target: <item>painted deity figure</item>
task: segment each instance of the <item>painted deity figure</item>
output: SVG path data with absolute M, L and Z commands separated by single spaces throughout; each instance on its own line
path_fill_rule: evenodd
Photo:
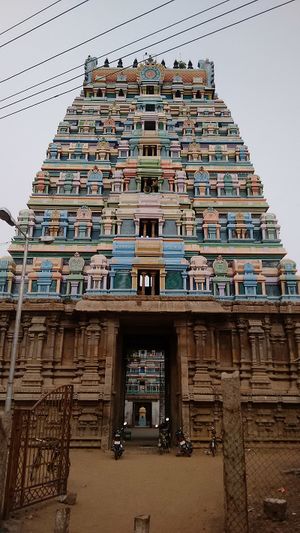
M 146 408 L 142 406 L 142 407 L 139 408 L 139 426 L 144 427 L 146 426 Z
M 213 264 L 213 268 L 215 275 L 219 276 L 222 275 L 227 275 L 229 270 L 227 261 L 220 255 L 214 260 Z
M 227 261 L 220 255 L 213 261 L 213 270 L 215 275 L 213 279 L 214 294 L 220 297 L 230 296 L 230 283 L 228 275 L 229 267 Z
M 83 269 L 85 262 L 78 252 L 75 252 L 74 256 L 69 259 L 69 264 L 70 272 L 75 273 L 81 273 Z
M 194 191 L 196 196 L 205 196 L 209 195 L 210 188 L 209 185 L 209 173 L 205 170 L 203 166 L 201 166 L 199 170 L 200 171 L 195 172 L 194 179 Z

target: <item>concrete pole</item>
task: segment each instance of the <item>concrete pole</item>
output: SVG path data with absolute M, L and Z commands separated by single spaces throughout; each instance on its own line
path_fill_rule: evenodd
M 134 518 L 134 533 L 149 533 L 150 529 L 150 515 L 139 515 Z
M 225 526 L 225 533 L 248 533 L 247 489 L 246 480 L 245 457 L 241 409 L 240 386 L 239 372 L 235 371 L 234 373 L 230 374 L 223 372 L 221 375 L 221 382 L 223 402 L 223 457 L 224 479 Z
M 70 507 L 66 506 L 58 509 L 57 508 L 55 519 L 54 533 L 69 533 L 70 515 L 71 510 Z
M 3 517 L 4 496 L 6 480 L 7 468 L 8 448 L 8 444 L 10 436 L 11 422 L 11 413 L 5 413 L 1 412 L 0 415 L 0 522 Z
M 27 258 L 28 254 L 29 240 L 28 235 L 25 235 L 25 242 L 21 275 L 20 287 L 17 306 L 16 319 L 15 325 L 14 332 L 10 365 L 9 374 L 7 386 L 7 391 L 5 405 L 5 411 L 6 413 L 10 412 L 12 403 L 13 393 L 13 385 L 17 355 L 18 344 L 23 300 L 26 271 Z

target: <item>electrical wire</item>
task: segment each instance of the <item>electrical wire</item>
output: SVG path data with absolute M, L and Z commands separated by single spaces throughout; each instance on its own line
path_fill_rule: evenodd
M 169 4 L 174 2 L 176 0 L 168 0 L 168 1 L 156 7 L 130 19 L 111 28 L 97 35 L 78 44 L 71 47 L 48 58 L 10 76 L 1 80 L 0 79 L 0 84 L 14 78 L 39 66 L 48 62 L 51 60 L 56 58 L 85 44 L 94 40 L 99 37 L 107 34 L 127 24 L 153 12 Z
M 15 41 L 28 34 L 45 25 L 62 16 L 72 11 L 77 8 L 91 0 L 83 0 L 83 1 L 76 5 L 60 13 L 49 19 L 30 29 L 4 43 L 0 45 L 0 49 Z
M 196 13 L 162 28 L 133 41 L 113 50 L 101 55 L 96 58 L 97 60 L 107 56 L 129 46 L 163 31 L 171 28 L 177 25 L 206 12 L 218 7 L 223 4 L 230 2 L 232 0 L 223 0 L 215 5 L 200 11 Z M 0 99 L 0 102 L 2 102 L 19 95 L 30 90 L 39 86 L 45 83 L 53 80 L 63 75 L 83 67 L 85 63 L 81 63 L 81 64 L 74 67 L 49 78 L 33 85 L 22 90 Z M 23 100 L 19 100 L 13 103 L 17 103 Z
M 6 33 L 12 29 L 13 29 L 27 21 L 33 18 L 39 14 L 47 10 L 54 5 L 61 2 L 63 0 L 56 0 L 56 1 L 42 9 L 38 11 L 26 18 L 10 27 L 5 30 L 1 32 L 0 31 L 0 36 Z
M 285 2 L 249 16 L 217 29 L 195 38 L 160 52 L 156 54 L 152 54 L 152 57 L 158 57 L 158 56 L 169 52 L 191 43 L 198 41 L 204 38 L 218 33 L 225 30 L 236 26 L 242 23 L 250 20 L 267 13 L 292 3 L 297 0 L 289 0 Z M 82 87 L 81 85 L 72 88 L 43 100 L 32 104 L 21 109 L 10 113 L 1 117 L 0 116 L 0 120 L 16 114 L 39 105 L 69 93 Z M 132 67 L 129 65 L 121 69 L 118 69 L 115 71 L 119 73 Z M 144 61 L 143 59 L 137 63 L 143 63 Z M 106 76 L 101 77 L 105 80 Z M 100 76 L 97 81 L 101 78 Z
M 212 9 L 217 6 L 232 0 L 226 0 L 222 2 L 204 10 L 198 13 L 172 24 L 167 26 L 129 43 L 100 56 L 99 55 L 96 59 L 102 58 L 110 54 L 120 50 L 163 31 L 178 24 L 196 16 Z M 219 18 L 225 15 L 261 0 L 251 0 L 251 1 L 238 7 L 206 20 L 180 32 L 150 44 L 149 47 L 156 45 L 171 39 L 189 31 L 195 28 L 210 22 Z M 82 72 L 80 74 L 66 80 L 57 84 L 51 86 L 30 95 L 22 98 L 4 106 L 0 107 L 0 111 L 1 110 L 21 102 L 29 99 L 33 97 L 46 92 L 54 88 L 64 85 L 69 82 L 82 77 Z M 122 60 L 139 52 L 144 49 L 144 47 L 133 51 L 123 56 Z M 98 69 L 105 66 L 103 65 L 95 67 Z M 119 59 L 114 59 L 110 62 L 113 63 Z M 81 67 L 85 64 L 82 64 L 78 67 L 74 67 L 74 69 Z

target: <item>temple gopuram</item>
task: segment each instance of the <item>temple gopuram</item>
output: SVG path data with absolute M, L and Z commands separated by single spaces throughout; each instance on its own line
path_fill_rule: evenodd
M 279 226 L 275 215 L 269 212 L 260 177 L 254 171 L 249 152 L 225 103 L 215 92 L 213 61 L 201 60 L 196 64 L 175 61 L 173 68 L 152 59 L 124 68 L 121 59 L 117 67 L 97 66 L 97 59 L 89 56 L 86 61 L 83 88 L 67 111 L 47 152 L 42 168 L 36 174 L 27 208 L 20 211 L 17 223 L 30 240 L 14 388 L 14 404 L 26 408 L 40 398 L 43 392 L 68 383 L 74 384 L 74 404 L 72 426 L 72 445 L 108 448 L 113 429 L 121 424 L 134 391 L 144 392 L 140 374 L 139 389 L 130 388 L 127 366 L 127 353 L 164 353 L 163 375 L 163 399 L 159 389 L 153 389 L 156 418 L 160 408 L 171 419 L 172 431 L 181 424 L 196 446 L 207 442 L 212 422 L 221 432 L 222 418 L 221 373 L 239 370 L 245 435 L 251 442 L 297 441 L 300 437 L 300 281 L 295 262 L 287 258 L 279 237 Z M 9 249 L 11 255 L 0 258 L 0 400 L 4 402 L 9 366 L 24 247 L 24 237 L 18 230 Z M 141 402 L 128 414 L 137 421 Z M 146 426 L 153 418 L 149 410 L 146 414 Z

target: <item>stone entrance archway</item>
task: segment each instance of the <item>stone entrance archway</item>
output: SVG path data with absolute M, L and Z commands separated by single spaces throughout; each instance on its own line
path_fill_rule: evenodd
M 129 428 L 154 428 L 164 416 L 169 416 L 174 427 L 178 424 L 180 411 L 179 407 L 180 375 L 178 371 L 177 344 L 177 338 L 173 321 L 163 317 L 144 315 L 142 314 L 133 318 L 129 316 L 120 319 L 116 358 L 113 375 L 114 390 L 111 432 L 126 420 Z M 145 407 L 145 420 L 138 411 L 141 407 Z M 153 373 L 149 375 L 147 364 L 153 368 Z

